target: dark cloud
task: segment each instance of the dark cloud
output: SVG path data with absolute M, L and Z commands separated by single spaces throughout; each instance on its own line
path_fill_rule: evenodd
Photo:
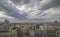
M 46 3 L 48 4 L 44 4 L 41 8 L 43 10 L 55 7 L 59 7 L 60 5 L 60 0 L 51 0 L 53 1 Z M 34 0 L 10 0 L 17 5 L 25 4 L 29 4 Z M 44 0 L 37 0 L 41 2 L 42 1 Z M 39 5 L 40 7 L 40 2 Z M 45 0 L 45 2 L 46 2 L 46 1 Z M 37 3 L 38 3 L 38 2 L 37 1 Z M 30 6 L 31 5 L 29 5 L 29 6 Z
M 1 6 L 0 9 L 1 12 L 3 10 Z
M 43 2 L 47 4 L 43 4 L 39 9 L 39 10 L 43 10 L 41 12 L 36 15 L 38 15 L 42 14 L 44 12 L 49 9 L 54 8 L 60 7 L 60 0 L 51 0 L 51 1 L 47 3 L 45 2 L 47 1 Z M 41 0 L 41 1 L 42 1 L 43 0 Z
M 22 1 L 23 0 L 9 0 L 12 1 L 14 4 L 19 5 L 20 5 Z
M 12 3 L 10 3 L 6 0 L 3 1 L 1 0 L 0 2 L 0 11 L 5 11 L 6 14 L 4 15 L 11 16 L 20 19 L 20 20 L 25 20 L 28 19 L 29 20 L 30 18 L 27 17 L 30 17 L 30 16 L 28 16 L 31 12 L 30 13 L 28 12 L 27 14 L 26 12 L 23 11 L 21 11 L 17 9 L 16 6 L 13 6 L 14 3 L 16 5 L 18 6 L 18 5 L 25 5 L 26 4 L 28 7 L 32 8 L 35 7 L 35 5 L 36 3 L 39 3 L 38 5 L 38 8 L 40 8 L 40 12 L 37 12 L 37 15 L 31 14 L 34 15 L 33 17 L 31 16 L 31 20 L 33 20 L 33 21 L 36 20 L 36 21 L 40 21 L 41 20 L 42 21 L 43 20 L 44 21 L 45 20 L 46 21 L 46 20 L 49 20 L 49 17 L 47 17 L 49 15 L 45 13 L 45 14 L 43 14 L 47 10 L 51 8 L 60 7 L 60 0 L 53 0 L 50 2 L 47 3 L 47 4 L 43 4 L 41 8 L 39 7 L 41 5 L 40 1 L 42 1 L 42 0 L 39 0 L 37 2 L 35 1 L 34 0 L 32 1 L 32 0 L 11 0 L 12 1 Z M 39 16 L 40 15 L 43 14 L 41 17 L 43 16 L 46 16 L 47 18 L 44 17 L 44 18 L 38 18 Z M 32 10 L 33 11 L 33 13 L 35 13 L 35 11 L 34 10 Z M 21 12 L 24 12 L 21 14 Z M 33 6 L 31 6 L 32 4 Z M 37 10 L 38 11 L 39 9 Z M 46 1 L 45 2 L 46 3 Z M 4 8 L 2 9 L 2 8 Z M 1 2 L 2 1 L 2 2 Z M 60 15 L 59 15 L 60 16 Z M 36 17 L 35 17 L 36 16 Z M 33 19 L 32 19 L 33 18 Z
M 41 9 L 45 10 L 46 9 L 57 7 L 60 7 L 60 0 L 51 0 L 53 1 L 46 3 L 48 4 L 43 5 Z
M 26 4 L 30 3 L 30 0 L 24 0 L 24 4 Z
M 21 14 L 21 10 L 20 12 L 15 6 L 10 5 L 10 3 L 6 2 L 4 4 L 3 2 L 0 6 L 4 9 L 5 9 L 5 11 L 6 15 L 14 17 L 20 19 L 26 19 L 26 15 L 27 17 L 26 13 Z
M 14 4 L 19 5 L 26 4 L 30 3 L 30 0 L 11 0 Z
M 11 0 L 14 4 L 18 5 L 25 4 L 29 4 L 34 0 Z M 37 0 L 40 1 L 42 0 Z

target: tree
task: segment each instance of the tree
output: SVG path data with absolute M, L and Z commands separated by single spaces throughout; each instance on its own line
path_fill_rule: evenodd
M 53 21 L 56 23 L 57 23 L 57 21 Z

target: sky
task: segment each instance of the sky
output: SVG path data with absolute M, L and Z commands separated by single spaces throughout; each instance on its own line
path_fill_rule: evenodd
M 60 21 L 59 17 L 60 19 L 60 0 L 0 0 L 0 20 L 3 21 L 3 19 L 7 19 L 12 22 L 23 22 L 21 21 L 28 22 L 33 22 L 31 21 L 36 22 L 50 22 L 51 20 L 51 22 L 56 20 L 59 21 Z

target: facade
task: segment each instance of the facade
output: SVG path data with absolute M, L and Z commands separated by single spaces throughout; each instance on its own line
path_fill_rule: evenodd
M 0 31 L 0 37 L 17 37 L 17 32 L 14 30 L 10 31 Z
M 0 37 L 9 37 L 10 36 L 9 31 L 0 31 Z

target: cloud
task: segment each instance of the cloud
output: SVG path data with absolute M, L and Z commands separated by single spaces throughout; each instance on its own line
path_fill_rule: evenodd
M 60 7 L 60 0 L 42 0 L 40 6 L 40 8 L 44 10 L 45 9 L 47 9 L 55 7 Z
M 60 0 L 0 0 L 0 11 L 5 11 L 3 12 L 5 13 L 1 12 L 3 13 L 1 15 L 3 14 L 5 18 L 6 17 L 8 16 L 9 17 L 19 18 L 17 19 L 22 20 L 26 20 L 29 21 L 27 20 L 31 21 L 29 20 L 38 21 L 46 21 L 47 19 L 47 21 L 51 20 L 52 21 L 53 20 L 58 20 L 60 15 L 60 10 L 59 12 L 60 8 Z M 12 19 L 13 19 L 14 18 L 12 18 Z M 55 19 L 55 18 L 56 18 L 57 19 Z M 2 16 L 1 16 L 1 17 L 2 17 Z
M 47 19 L 48 20 L 49 19 L 49 20 L 52 20 L 53 16 L 55 18 L 55 16 L 57 14 L 57 11 L 56 10 L 58 9 L 58 7 L 60 7 L 60 0 L 40 0 L 40 3 L 38 7 L 35 6 L 29 7 L 26 8 L 26 7 L 24 7 L 25 8 L 25 10 L 21 10 L 24 11 L 27 10 L 28 11 L 28 17 L 27 17 L 28 19 L 39 20 L 40 19 L 41 20 L 42 19 L 42 20 L 46 20 Z M 30 11 L 27 10 L 27 8 L 30 8 L 31 10 Z M 32 5 L 34 5 L 33 3 Z M 38 9 L 38 8 L 40 8 Z M 56 8 L 56 10 L 55 9 Z M 35 2 L 35 1 L 34 1 Z M 27 5 L 28 6 L 28 5 Z M 23 7 L 23 6 L 22 7 Z M 60 10 L 60 9 L 59 9 Z M 56 11 L 56 12 L 55 11 Z M 54 19 L 53 20 L 54 20 Z
M 56 7 L 58 8 L 53 8 L 46 10 L 42 13 L 38 15 L 35 15 L 38 14 L 40 12 L 37 13 L 36 11 L 36 14 L 33 13 L 29 14 L 32 16 L 28 16 L 30 20 L 31 19 L 41 21 L 47 21 L 45 20 L 49 21 L 50 19 L 50 21 L 54 20 L 52 21 L 57 20 L 59 21 L 60 19 L 59 20 L 60 16 L 60 7 Z
M 4 11 L 0 11 L 0 19 L 3 18 L 7 19 L 5 18 L 13 19 L 14 19 L 14 18 L 10 16 L 4 15 L 6 13 Z
M 12 1 L 15 5 L 19 5 L 28 4 L 30 3 L 30 0 L 9 0 Z
M 23 0 L 9 0 L 12 1 L 14 4 L 19 5 L 20 5 L 22 1 Z
M 10 0 L 16 5 L 25 5 L 23 4 L 29 5 L 33 2 L 36 2 L 36 0 Z M 42 0 L 37 0 L 40 1 Z M 38 3 L 39 3 L 39 2 L 38 1 Z
M 25 13 L 21 14 L 21 10 L 20 12 L 13 3 L 9 2 L 8 3 L 9 0 L 8 1 L 4 2 L 2 1 L 1 3 L 0 1 L 1 5 L 0 6 L 3 8 L 6 14 L 4 14 L 10 16 L 20 19 L 25 19 L 26 18 L 26 14 Z M 2 4 L 2 2 L 3 2 L 3 3 Z

